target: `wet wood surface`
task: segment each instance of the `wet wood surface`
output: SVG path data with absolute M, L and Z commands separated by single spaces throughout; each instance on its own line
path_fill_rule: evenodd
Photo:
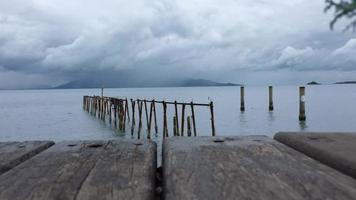
M 9 170 L 19 164 L 39 153 L 43 151 L 53 145 L 54 143 L 50 141 L 29 141 L 27 142 L 0 142 L 0 174 L 1 174 Z
M 356 133 L 353 134 L 349 133 L 295 133 L 291 132 L 287 133 L 282 133 L 282 132 L 275 135 L 275 139 L 317 160 L 342 172 L 356 179 Z
M 156 164 L 156 144 L 150 141 L 122 140 L 115 141 L 101 141 L 63 142 L 56 144 L 50 148 L 18 165 L 0 176 L 0 199 L 5 200 L 36 199 L 40 200 L 61 199 L 91 199 L 95 200 L 100 199 L 154 199 Z
M 165 199 L 264 199 L 268 200 L 289 199 L 338 199 L 356 199 L 356 180 L 314 160 L 272 139 L 262 136 L 248 136 L 246 137 L 236 137 L 214 138 L 210 137 L 188 138 L 176 137 L 165 140 L 163 148 L 163 175 L 164 195 Z

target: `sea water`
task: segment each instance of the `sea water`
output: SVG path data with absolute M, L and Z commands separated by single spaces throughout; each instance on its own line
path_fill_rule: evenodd
M 315 85 L 306 87 L 306 114 L 307 120 L 300 123 L 298 119 L 299 103 L 299 91 L 298 86 L 275 86 L 273 91 L 274 95 L 274 111 L 268 111 L 268 86 L 245 86 L 245 112 L 240 112 L 240 87 L 191 87 L 169 88 L 154 88 L 104 89 L 104 95 L 109 96 L 127 98 L 141 98 L 171 101 L 205 103 L 214 102 L 216 135 L 221 136 L 256 135 L 267 135 L 272 137 L 276 132 L 285 131 L 356 132 L 356 85 Z M 84 95 L 100 95 L 101 89 L 69 89 L 65 90 L 0 90 L 0 141 L 49 140 L 59 141 L 68 140 L 102 140 L 131 137 L 130 124 L 128 123 L 126 133 L 119 132 L 115 127 L 98 119 L 84 111 L 82 103 Z M 210 112 L 208 107 L 195 107 L 197 128 L 197 135 L 202 136 L 211 136 L 211 129 Z M 159 139 L 162 135 L 162 106 L 157 105 L 158 124 L 159 132 L 153 135 L 154 139 Z M 169 134 L 172 134 L 172 121 L 174 110 L 171 106 L 168 110 Z M 144 120 L 142 134 L 145 135 L 145 122 Z M 191 114 L 188 106 L 186 116 Z M 145 113 L 142 118 L 145 120 Z

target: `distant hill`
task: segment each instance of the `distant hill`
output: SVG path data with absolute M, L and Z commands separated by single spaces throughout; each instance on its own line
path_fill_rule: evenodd
M 219 86 L 240 86 L 241 84 L 228 83 L 224 83 L 216 82 L 204 79 L 187 79 L 179 80 L 159 81 L 155 80 L 145 81 L 140 81 L 120 79 L 108 81 L 104 80 L 78 80 L 69 82 L 55 87 L 55 89 L 70 89 L 93 88 L 98 88 L 102 87 L 109 88 L 129 88 L 152 87 L 198 87 Z
M 310 81 L 312 82 L 307 83 L 307 85 L 321 85 L 321 83 L 314 81 Z
M 343 81 L 341 82 L 336 82 L 333 84 L 356 84 L 356 81 Z

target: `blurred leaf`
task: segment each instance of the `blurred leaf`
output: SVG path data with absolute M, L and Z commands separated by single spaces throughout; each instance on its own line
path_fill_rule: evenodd
M 334 10 L 334 17 L 330 23 L 330 28 L 332 31 L 334 27 L 338 20 L 342 18 L 346 18 L 351 20 L 351 24 L 350 22 L 344 29 L 344 31 L 351 29 L 354 31 L 356 30 L 356 0 L 341 0 L 337 1 L 333 0 L 325 0 L 326 4 L 324 11 L 327 12 L 330 10 Z

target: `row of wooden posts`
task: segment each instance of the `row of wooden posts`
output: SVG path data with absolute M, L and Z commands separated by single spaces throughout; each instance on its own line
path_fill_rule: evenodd
M 304 121 L 306 120 L 305 107 L 305 88 L 306 87 L 302 86 L 300 87 L 299 88 L 299 119 L 300 121 Z M 273 97 L 273 86 L 269 86 L 268 89 L 269 96 L 269 100 L 268 107 L 269 111 L 273 111 L 274 110 Z M 244 112 L 245 110 L 245 100 L 244 96 L 245 96 L 244 88 L 242 85 L 240 88 L 240 111 Z
M 186 127 L 187 129 L 186 136 L 190 137 L 193 136 L 197 136 L 195 108 L 197 106 L 210 107 L 211 120 L 212 136 L 216 136 L 215 127 L 213 103 L 205 104 L 191 102 L 187 103 L 164 101 L 160 101 L 141 99 L 135 99 L 137 100 L 130 99 L 131 107 L 127 98 L 121 98 L 107 97 L 103 96 L 83 96 L 83 109 L 102 120 L 107 121 L 115 126 L 122 132 L 126 132 L 126 125 L 131 123 L 131 134 L 134 136 L 136 124 L 136 118 L 138 118 L 137 138 L 140 140 L 143 123 L 143 112 L 145 113 L 147 136 L 149 140 L 151 136 L 152 123 L 154 123 L 154 130 L 157 135 L 158 133 L 157 114 L 156 109 L 156 105 L 162 105 L 163 112 L 162 120 L 163 118 L 163 137 L 169 137 L 168 124 L 168 120 L 167 106 L 174 106 L 173 127 L 173 136 L 185 136 L 185 120 L 187 124 Z M 186 111 L 186 107 L 190 107 L 191 115 L 185 118 Z M 181 108 L 180 119 L 179 116 L 179 106 Z M 136 108 L 137 106 L 137 113 L 136 114 Z M 130 114 L 130 109 L 131 111 L 131 117 Z

